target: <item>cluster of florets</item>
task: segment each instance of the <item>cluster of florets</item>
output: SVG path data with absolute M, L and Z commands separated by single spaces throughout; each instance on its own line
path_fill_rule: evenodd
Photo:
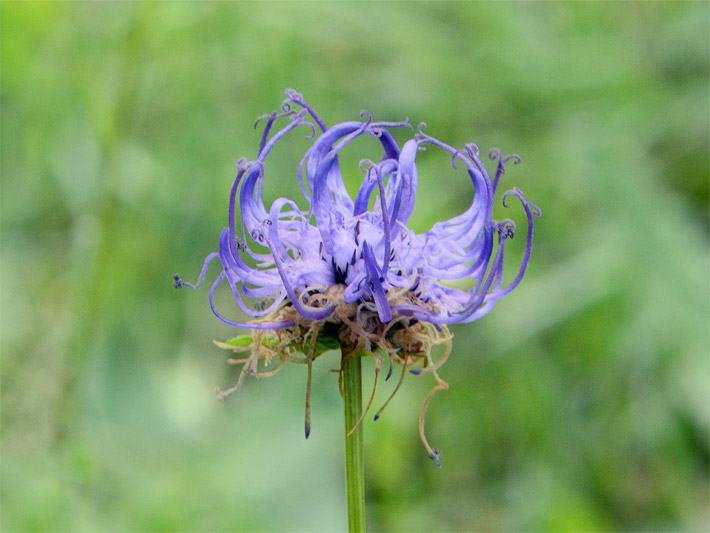
M 209 292 L 210 305 L 215 315 L 228 324 L 251 330 L 251 334 L 219 345 L 249 355 L 230 361 L 244 365 L 241 377 L 272 375 L 288 361 L 307 364 L 309 368 L 314 359 L 328 348 L 340 347 L 346 356 L 373 355 L 377 378 L 385 357 L 396 363 L 416 374 L 432 373 L 438 381 L 432 392 L 448 387 L 436 372 L 451 351 L 451 336 L 446 324 L 474 321 L 490 311 L 498 299 L 517 287 L 525 272 L 532 248 L 533 218 L 541 213 L 516 187 L 502 194 L 503 206 L 511 195 L 519 200 L 528 220 L 525 250 L 517 275 L 503 287 L 503 257 L 506 240 L 514 236 L 515 224 L 510 220 L 492 220 L 493 201 L 507 161 L 520 162 L 519 155 L 504 156 L 497 148 L 488 154 L 498 164 L 491 180 L 473 143 L 458 150 L 424 133 L 422 123 L 414 136 L 400 147 L 391 132 L 412 126 L 407 122 L 375 122 L 369 112 L 361 112 L 359 121 L 344 122 L 328 127 L 296 91 L 288 90 L 280 109 L 258 119 L 265 124 L 256 160 L 240 159 L 230 194 L 228 224 L 220 234 L 219 251 L 208 255 L 196 285 L 175 276 L 175 287 L 201 285 L 210 261 L 218 258 L 222 268 Z M 464 165 L 473 188 L 472 206 L 458 216 L 435 224 L 428 232 L 417 234 L 406 225 L 414 209 L 418 175 L 415 161 L 418 153 L 429 144 L 450 154 L 452 166 Z M 300 126 L 307 128 L 311 143 L 295 170 L 307 207 L 303 209 L 292 199 L 277 198 L 267 210 L 263 198 L 266 159 L 279 141 Z M 370 135 L 379 141 L 382 153 L 359 163 L 364 176 L 354 200 L 346 189 L 341 172 L 339 156 L 354 139 Z M 213 292 L 225 280 L 242 312 L 249 317 L 244 321 L 229 320 L 214 307 Z M 424 444 L 432 457 L 438 456 L 424 438 L 423 421 L 430 394 L 421 409 L 420 430 Z M 288 119 L 281 128 L 271 133 L 279 119 Z M 217 392 L 221 400 L 233 389 Z M 435 346 L 442 346 L 434 360 Z

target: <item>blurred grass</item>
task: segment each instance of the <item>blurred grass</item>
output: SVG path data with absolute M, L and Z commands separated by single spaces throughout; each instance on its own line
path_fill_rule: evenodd
M 704 2 L 310 3 L 87 3 L 4 2 L 0 4 L 1 86 L 2 448 L 0 525 L 3 531 L 329 531 L 345 529 L 340 408 L 332 357 L 316 366 L 313 391 L 313 433 L 306 443 L 302 437 L 305 371 L 295 367 L 262 382 L 249 381 L 224 407 L 213 399 L 213 385 L 230 385 L 237 376 L 210 341 L 235 334 L 209 314 L 206 291 L 174 293 L 171 275 L 197 273 L 204 255 L 215 249 L 236 159 L 256 154 L 254 118 L 278 106 L 286 86 L 298 89 L 329 123 L 351 119 L 364 107 L 383 120 L 427 121 L 428 132 L 456 146 L 473 140 L 485 151 L 495 145 L 524 158 L 503 177 L 542 207 L 531 266 L 523 284 L 482 321 L 456 328 L 455 353 L 441 372 L 452 388 L 436 396 L 428 410 L 427 429 L 431 443 L 444 449 L 444 470 L 435 471 L 419 445 L 416 423 L 420 404 L 431 383 L 411 377 L 377 423 L 367 423 L 369 525 L 380 531 L 579 530 L 708 530 L 710 361 L 708 350 L 708 58 L 708 4 Z M 441 173 L 441 159 L 422 153 L 415 227 L 422 229 L 463 209 L 470 192 L 457 172 Z M 266 196 L 299 194 L 292 170 L 298 143 L 274 165 Z

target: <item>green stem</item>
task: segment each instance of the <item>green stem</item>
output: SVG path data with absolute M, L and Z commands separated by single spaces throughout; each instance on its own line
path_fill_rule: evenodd
M 362 413 L 362 394 L 361 359 L 358 355 L 345 356 L 347 351 L 343 350 L 343 389 L 345 416 L 346 483 L 349 532 L 366 532 L 365 503 L 363 428 L 361 424 L 353 434 L 348 436 L 349 431 L 358 423 Z

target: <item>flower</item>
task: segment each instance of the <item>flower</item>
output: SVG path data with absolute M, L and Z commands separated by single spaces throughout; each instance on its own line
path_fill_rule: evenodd
M 498 300 L 519 285 L 529 263 L 533 234 L 533 218 L 542 212 L 515 187 L 501 195 L 504 207 L 512 196 L 519 200 L 528 220 L 525 251 L 515 279 L 503 287 L 503 255 L 506 241 L 515 235 L 513 220 L 492 220 L 493 201 L 507 162 L 520 163 L 519 155 L 504 156 L 499 149 L 490 150 L 489 157 L 498 163 L 492 180 L 484 167 L 475 144 L 456 149 L 424 133 L 423 122 L 414 136 L 400 147 L 392 132 L 412 127 L 408 122 L 377 122 L 364 110 L 358 120 L 327 126 L 297 91 L 289 89 L 279 111 L 258 118 L 265 123 L 256 160 L 240 159 L 230 194 L 227 226 L 221 232 L 218 251 L 207 256 L 196 285 L 175 276 L 175 287 L 199 287 L 212 260 L 218 259 L 222 267 L 208 294 L 213 313 L 227 324 L 251 330 L 251 334 L 218 345 L 250 355 L 230 361 L 244 365 L 242 375 L 270 375 L 288 361 L 309 364 L 328 346 L 318 346 L 318 339 L 335 336 L 353 353 L 364 351 L 376 359 L 376 377 L 386 357 L 395 362 L 417 374 L 432 373 L 438 382 L 423 405 L 419 424 L 422 439 L 432 458 L 438 453 L 429 446 L 423 432 L 424 411 L 433 392 L 448 387 L 436 372 L 451 350 L 451 336 L 446 325 L 473 321 L 487 314 Z M 414 209 L 418 178 L 416 156 L 429 145 L 450 154 L 452 167 L 464 165 L 473 187 L 473 201 L 466 211 L 419 234 L 406 225 Z M 295 171 L 307 206 L 303 209 L 292 199 L 278 198 L 267 208 L 263 196 L 266 159 L 286 136 L 301 125 L 307 129 L 311 143 Z M 371 160 L 361 160 L 360 168 L 364 175 L 354 200 L 346 189 L 340 167 L 340 154 L 360 136 L 373 136 L 382 148 Z M 226 280 L 239 308 L 252 319 L 237 321 L 227 318 L 214 307 L 213 292 Z M 275 124 L 286 117 L 288 122 L 272 134 Z M 438 345 L 442 352 L 435 362 L 432 353 Z M 218 395 L 223 400 L 235 387 Z M 272 357 L 280 358 L 274 368 Z

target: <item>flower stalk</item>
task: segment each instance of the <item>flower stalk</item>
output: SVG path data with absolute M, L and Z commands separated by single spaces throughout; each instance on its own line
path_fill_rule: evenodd
M 348 526 L 351 533 L 366 531 L 365 486 L 364 475 L 364 457 L 363 426 L 359 423 L 362 413 L 362 382 L 361 357 L 342 347 L 342 377 L 344 408 L 345 432 L 345 450 L 346 492 L 348 512 Z

